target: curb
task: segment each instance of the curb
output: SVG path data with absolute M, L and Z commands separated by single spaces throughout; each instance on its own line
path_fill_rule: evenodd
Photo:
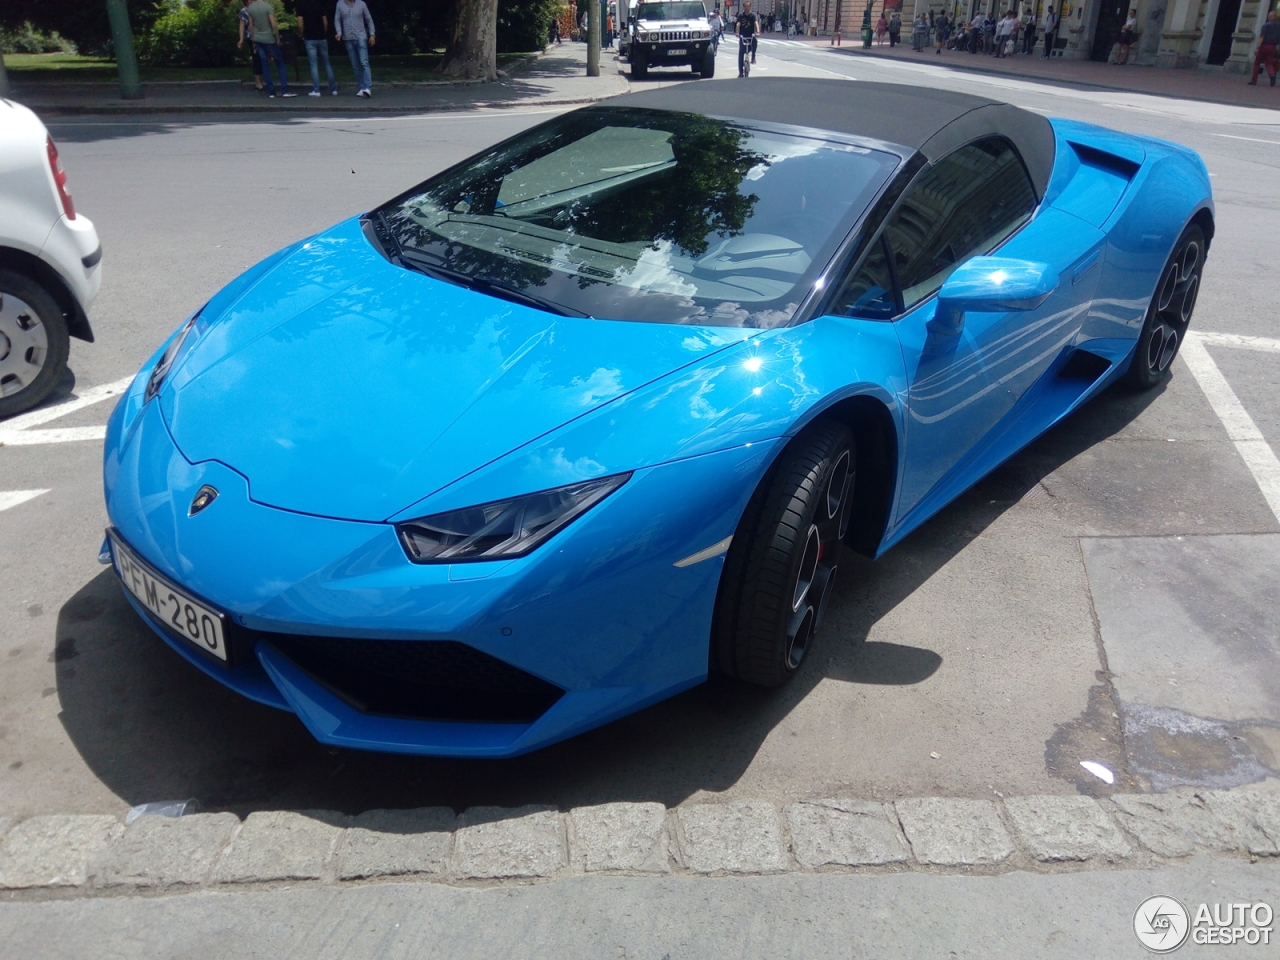
M 475 101 L 464 103 L 382 107 L 365 105 L 358 108 L 327 107 L 301 110 L 284 106 L 259 105 L 155 106 L 124 103 L 117 105 L 78 105 L 50 106 L 25 104 L 42 115 L 55 116 L 104 115 L 109 116 L 141 115 L 170 116 L 197 114 L 202 115 L 234 115 L 247 114 L 263 116 L 292 118 L 377 115 L 410 115 L 439 112 L 462 112 L 479 109 L 495 110 L 555 106 L 570 106 L 591 103 L 621 95 L 615 92 L 596 97 L 539 99 L 516 103 L 505 101 Z
M 113 815 L 56 815 L 0 819 L 0 888 L 8 899 L 70 895 L 101 896 L 151 891 L 178 892 L 287 882 L 337 886 L 384 879 L 415 880 L 461 885 L 541 881 L 584 875 L 748 876 L 800 872 L 921 872 L 978 875 L 1166 865 L 1199 854 L 1251 858 L 1280 856 L 1280 783 L 1270 782 L 1229 791 L 1180 790 L 1164 794 L 1118 795 L 1100 800 L 1078 795 L 1027 796 L 994 801 L 956 798 L 915 798 L 886 802 L 823 798 L 780 805 L 765 800 L 686 805 L 669 810 L 659 803 L 616 802 L 570 809 L 475 807 L 456 815 L 447 808 L 369 811 L 354 817 L 331 811 L 254 811 L 242 822 L 232 813 L 197 814 L 174 819 L 144 815 L 127 828 Z

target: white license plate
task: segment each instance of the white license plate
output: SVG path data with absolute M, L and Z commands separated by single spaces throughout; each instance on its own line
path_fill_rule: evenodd
M 674 49 L 667 49 L 667 56 L 683 56 L 687 54 L 687 49 L 683 48 L 678 48 Z
M 125 586 L 151 613 L 174 633 L 196 646 L 224 661 L 229 660 L 224 633 L 224 616 L 194 599 L 159 575 L 140 559 L 115 536 L 111 535 L 112 556 L 116 571 Z

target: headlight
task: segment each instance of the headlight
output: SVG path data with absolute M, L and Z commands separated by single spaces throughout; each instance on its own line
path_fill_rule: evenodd
M 144 402 L 149 402 L 160 390 L 166 377 L 177 357 L 185 341 L 200 315 L 202 311 L 197 311 L 173 338 L 160 359 L 153 368 L 146 387 Z
M 632 474 L 625 473 L 412 520 L 396 525 L 397 532 L 408 557 L 417 564 L 509 559 L 526 555 L 626 482 Z

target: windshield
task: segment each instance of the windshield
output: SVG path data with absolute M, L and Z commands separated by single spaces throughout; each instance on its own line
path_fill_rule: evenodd
M 746 129 L 731 122 L 693 115 L 622 108 L 598 108 L 573 112 L 542 125 L 428 182 L 379 210 L 406 266 L 490 292 L 513 291 L 554 311 L 598 318 L 767 328 L 787 324 L 838 244 L 899 161 L 892 154 L 823 140 Z
M 705 8 L 701 2 L 690 2 L 690 0 L 681 0 L 681 2 L 669 2 L 641 3 L 637 9 L 636 18 L 642 21 L 680 20 L 699 19 L 706 16 Z

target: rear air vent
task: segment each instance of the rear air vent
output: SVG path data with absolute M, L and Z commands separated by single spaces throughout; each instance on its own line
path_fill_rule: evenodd
M 1132 161 L 1114 154 L 1081 143 L 1069 142 L 1082 163 L 1103 169 L 1119 175 L 1129 181 L 1139 171 L 1140 165 Z

